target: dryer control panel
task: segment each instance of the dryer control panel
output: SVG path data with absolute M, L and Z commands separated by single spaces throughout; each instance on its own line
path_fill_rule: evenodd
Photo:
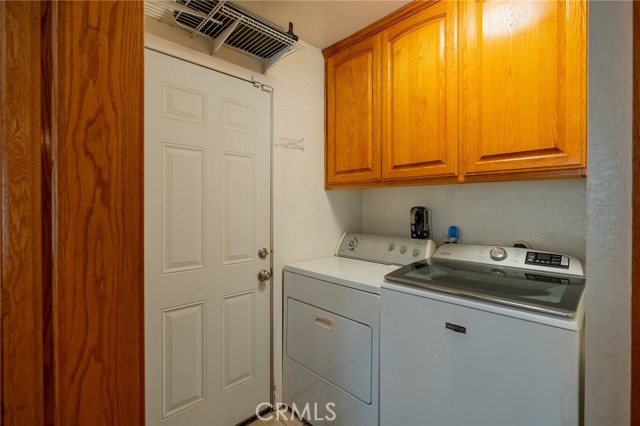
M 336 256 L 386 264 L 404 265 L 416 261 L 430 258 L 436 249 L 435 243 L 431 239 L 419 240 L 403 237 L 394 237 L 373 235 L 347 232 L 343 236 L 336 251 Z

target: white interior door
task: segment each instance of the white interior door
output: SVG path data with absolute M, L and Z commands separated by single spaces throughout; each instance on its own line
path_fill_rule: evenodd
M 148 424 L 193 425 L 232 425 L 254 415 L 258 404 L 270 401 L 270 282 L 257 279 L 260 269 L 270 270 L 270 255 L 262 259 L 257 252 L 262 248 L 270 249 L 270 95 L 250 83 L 146 49 L 145 58 L 145 358 L 146 364 L 146 416 Z

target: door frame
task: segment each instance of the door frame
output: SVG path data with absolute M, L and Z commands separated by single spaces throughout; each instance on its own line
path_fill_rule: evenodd
M 142 107 L 144 14 L 142 2 L 56 2 L 26 1 L 0 2 L 0 105 L 2 112 L 0 127 L 2 160 L 0 165 L 1 241 L 0 261 L 2 312 L 1 386 L 2 420 L 8 424 L 84 424 L 88 422 L 133 425 L 144 424 L 143 292 L 142 185 L 143 120 L 139 111 Z

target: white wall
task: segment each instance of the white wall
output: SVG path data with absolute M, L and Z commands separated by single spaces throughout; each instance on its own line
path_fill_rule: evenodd
M 630 420 L 630 372 L 631 228 L 631 205 L 632 57 L 632 2 L 591 1 L 589 13 L 588 163 L 587 194 L 587 256 L 588 262 L 587 277 L 585 425 L 628 425 Z
M 300 260 L 333 255 L 340 237 L 345 230 L 359 231 L 361 227 L 362 206 L 361 191 L 325 191 L 323 186 L 324 176 L 324 60 L 320 50 L 309 45 L 306 51 L 293 53 L 281 61 L 267 74 L 281 82 L 281 105 L 280 134 L 285 138 L 304 139 L 304 151 L 277 147 L 275 154 L 279 156 L 280 166 L 273 170 L 281 172 L 281 242 L 282 258 L 284 263 Z
M 584 179 L 564 180 L 462 184 L 364 190 L 363 199 L 363 231 L 367 233 L 409 236 L 409 211 L 412 206 L 420 205 L 431 208 L 433 213 L 432 223 L 435 243 L 442 244 L 443 234 L 451 224 L 460 227 L 462 243 L 491 244 L 512 246 L 515 241 L 525 240 L 535 248 L 572 254 L 584 260 L 585 254 L 586 213 L 586 183 Z

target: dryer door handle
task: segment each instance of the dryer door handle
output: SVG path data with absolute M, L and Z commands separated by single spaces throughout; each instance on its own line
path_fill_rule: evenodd
M 320 315 L 316 314 L 314 316 L 316 325 L 326 329 L 330 331 L 333 330 L 333 321 L 330 319 Z

